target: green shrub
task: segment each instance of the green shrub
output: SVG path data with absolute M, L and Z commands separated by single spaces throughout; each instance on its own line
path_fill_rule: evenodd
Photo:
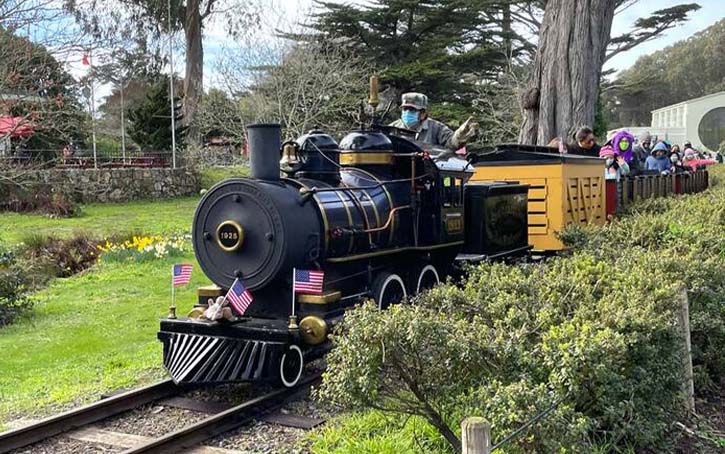
M 697 373 L 698 384 L 697 391 L 703 393 L 713 388 L 715 382 L 725 383 L 725 282 L 725 185 L 716 185 L 704 193 L 648 201 L 634 206 L 628 214 L 603 227 L 589 227 L 571 226 L 560 235 L 565 243 L 575 249 L 589 251 L 599 259 L 616 266 L 625 258 L 642 254 L 655 254 L 661 258 L 662 266 L 656 271 L 651 272 L 652 278 L 662 282 L 681 281 L 686 285 L 689 297 L 693 360 Z M 650 270 L 643 269 L 639 273 L 645 273 Z M 711 173 L 717 174 L 720 170 Z
M 80 206 L 74 201 L 70 195 L 59 188 L 52 187 L 51 185 L 36 182 L 32 184 L 22 186 L 11 183 L 0 184 L 0 211 L 25 212 L 38 212 L 56 218 L 61 218 L 74 217 L 80 215 L 81 211 Z
M 201 187 L 205 189 L 209 189 L 217 183 L 228 178 L 236 178 L 249 176 L 249 168 L 246 166 L 228 166 L 226 167 L 206 167 L 201 170 Z
M 18 266 L 21 266 L 35 287 L 42 285 L 50 279 L 57 277 L 67 277 L 82 271 L 91 266 L 98 261 L 97 245 L 101 242 L 85 233 L 76 233 L 73 237 L 64 239 L 41 235 L 31 234 L 23 238 L 18 253 Z
M 15 264 L 15 256 L 14 252 L 7 249 L 0 245 L 0 326 L 6 325 L 10 323 L 19 315 L 33 306 L 33 300 L 27 296 L 28 284 L 27 275 L 19 268 Z
M 335 341 L 337 347 L 328 357 L 329 364 L 320 396 L 337 404 L 354 408 L 367 407 L 422 416 L 455 448 L 460 420 L 470 415 L 482 415 L 492 422 L 494 439 L 500 439 L 552 404 L 561 401 L 552 414 L 511 444 L 504 452 L 591 452 L 597 445 L 630 443 L 639 446 L 656 444 L 673 416 L 680 413 L 681 342 L 676 329 L 677 283 L 654 280 L 640 269 L 656 270 L 671 264 L 656 254 L 635 255 L 622 260 L 613 268 L 590 253 L 552 259 L 542 264 L 511 267 L 504 265 L 484 265 L 472 270 L 463 286 L 444 285 L 417 299 L 415 305 L 399 305 L 381 313 L 368 305 L 349 312 Z
M 96 142 L 96 151 L 99 156 L 110 155 L 120 155 L 122 150 L 122 144 L 120 138 L 110 136 L 102 135 L 98 135 Z

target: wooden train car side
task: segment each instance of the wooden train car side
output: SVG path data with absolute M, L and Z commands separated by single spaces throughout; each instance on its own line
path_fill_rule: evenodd
M 492 153 L 478 157 L 471 181 L 516 181 L 530 186 L 528 197 L 528 213 L 529 241 L 535 251 L 556 251 L 564 249 L 564 244 L 557 238 L 557 233 L 570 223 L 602 225 L 606 220 L 606 202 L 604 188 L 605 181 L 602 162 L 597 158 L 551 153 L 546 147 L 529 147 L 518 145 L 505 145 L 499 147 Z
M 528 225 L 529 241 L 536 252 L 554 252 L 563 250 L 564 246 L 557 234 L 567 225 L 574 223 L 584 225 L 590 224 L 601 225 L 633 203 L 648 198 L 665 197 L 670 195 L 700 192 L 708 188 L 708 173 L 705 169 L 674 175 L 646 175 L 622 178 L 620 182 L 605 179 L 602 159 L 575 155 L 559 154 L 557 150 L 544 147 L 517 145 L 499 145 L 493 152 L 475 156 L 475 172 L 470 181 L 499 181 L 518 182 L 529 185 Z

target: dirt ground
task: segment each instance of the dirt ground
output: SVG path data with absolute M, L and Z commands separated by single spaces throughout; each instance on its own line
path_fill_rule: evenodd
M 674 444 L 673 452 L 679 454 L 705 454 L 716 453 L 721 454 L 725 452 L 725 386 L 721 386 L 717 392 L 705 399 L 696 399 L 696 416 L 692 416 L 688 421 L 675 422 L 671 433 Z

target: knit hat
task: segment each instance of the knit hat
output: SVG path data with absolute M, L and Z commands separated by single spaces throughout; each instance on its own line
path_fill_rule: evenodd
M 599 152 L 599 158 L 603 158 L 607 156 L 614 156 L 618 154 L 612 146 L 608 144 L 602 146 Z
M 651 136 L 649 132 L 644 132 L 639 135 L 639 142 L 640 144 L 646 142 L 651 142 Z

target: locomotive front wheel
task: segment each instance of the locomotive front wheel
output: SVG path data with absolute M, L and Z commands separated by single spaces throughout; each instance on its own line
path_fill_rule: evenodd
M 391 304 L 398 303 L 408 296 L 403 279 L 397 274 L 386 272 L 382 272 L 374 279 L 372 287 L 373 297 L 380 310 L 385 309 Z
M 279 372 L 280 379 L 283 385 L 288 388 L 294 387 L 299 381 L 302 375 L 304 364 L 303 354 L 300 348 L 296 345 L 291 345 L 283 355 L 280 361 Z
M 434 266 L 430 264 L 426 264 L 419 272 L 417 276 L 417 280 L 415 288 L 415 294 L 418 294 L 424 291 L 432 288 L 436 285 L 440 283 L 440 280 L 438 272 Z

